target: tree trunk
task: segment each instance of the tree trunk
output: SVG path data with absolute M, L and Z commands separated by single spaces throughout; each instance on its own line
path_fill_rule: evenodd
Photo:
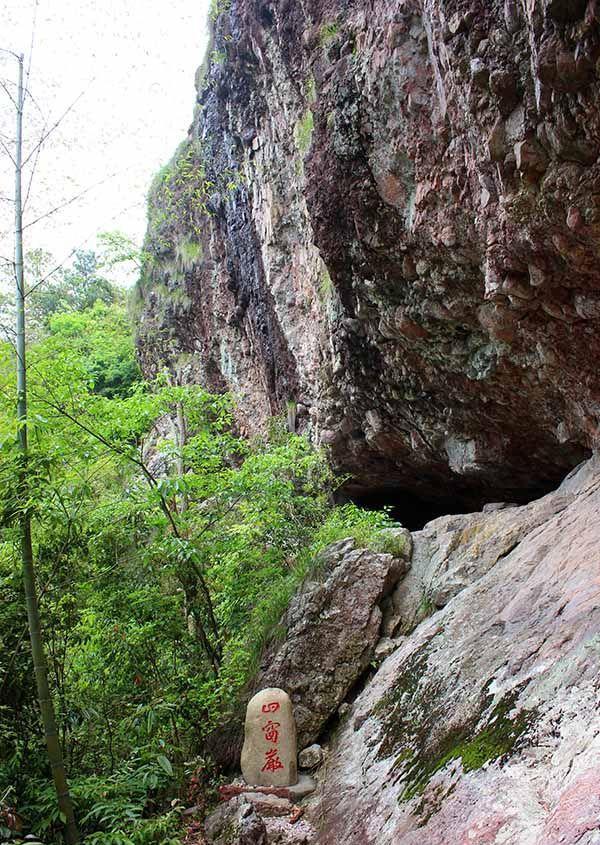
M 36 686 L 50 764 L 68 845 L 76 845 L 79 841 L 79 833 L 75 822 L 73 806 L 71 801 L 48 680 L 48 674 L 42 638 L 36 589 L 32 541 L 27 466 L 28 453 L 27 430 L 27 403 L 25 347 L 25 300 L 23 262 L 22 185 L 22 133 L 24 96 L 23 83 L 23 56 L 19 60 L 19 83 L 18 87 L 15 174 L 15 260 L 17 307 L 17 399 L 18 439 L 21 456 L 19 487 L 20 512 L 19 519 L 23 580 Z

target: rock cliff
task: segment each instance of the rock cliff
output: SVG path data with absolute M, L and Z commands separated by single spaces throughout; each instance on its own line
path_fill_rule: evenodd
M 550 488 L 598 442 L 600 283 L 600 109 L 598 97 L 600 34 L 598 0 L 214 0 L 212 45 L 198 80 L 198 101 L 189 136 L 152 189 L 144 277 L 140 289 L 139 349 L 147 373 L 166 363 L 181 378 L 238 395 L 242 425 L 251 432 L 287 406 L 290 423 L 329 447 L 335 465 L 353 476 L 350 493 L 407 491 L 444 507 L 477 506 L 488 499 L 526 501 Z
M 288 638 L 267 651 L 257 683 L 289 687 L 304 742 L 321 741 L 326 753 L 300 829 L 259 817 L 241 801 L 231 808 L 239 842 L 367 845 L 371 843 L 547 845 L 600 843 L 598 746 L 600 465 L 596 456 L 569 475 L 556 492 L 547 493 L 599 443 L 600 353 L 600 4 L 593 0 L 213 0 L 212 46 L 198 77 L 197 105 L 189 136 L 153 185 L 140 302 L 138 350 L 148 375 L 166 364 L 177 379 L 236 394 L 242 431 L 261 430 L 273 414 L 287 411 L 288 425 L 326 446 L 336 467 L 351 476 L 349 494 L 387 499 L 408 494 L 443 509 L 479 511 L 432 520 L 394 555 L 361 551 L 343 543 L 329 550 L 319 580 L 303 587 L 284 620 Z

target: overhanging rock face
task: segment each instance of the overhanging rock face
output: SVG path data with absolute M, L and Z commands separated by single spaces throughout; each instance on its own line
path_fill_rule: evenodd
M 600 114 L 599 87 L 600 25 L 596 4 L 563 0 L 463 0 L 405 0 L 231 0 L 216 20 L 214 42 L 189 140 L 204 164 L 192 171 L 200 189 L 178 208 L 159 184 L 154 192 L 140 323 L 139 349 L 147 373 L 166 362 L 183 378 L 237 394 L 243 424 L 250 432 L 294 402 L 296 426 L 330 448 L 335 465 L 354 476 L 354 492 L 397 487 L 427 498 L 450 494 L 470 505 L 487 498 L 519 500 L 558 481 L 598 440 L 600 321 Z

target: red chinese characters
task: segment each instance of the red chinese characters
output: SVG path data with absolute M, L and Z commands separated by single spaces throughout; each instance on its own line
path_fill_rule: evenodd
M 266 773 L 267 771 L 274 772 L 280 769 L 284 769 L 284 766 L 279 757 L 277 748 L 268 749 L 265 755 L 265 763 L 261 770 Z
M 278 728 L 280 727 L 280 723 L 269 720 L 266 725 L 262 728 L 265 738 L 268 742 L 276 744 L 278 742 L 279 734 Z
M 265 761 L 261 772 L 273 772 L 284 769 L 284 765 L 280 759 L 277 744 L 279 740 L 279 729 L 282 724 L 269 719 L 262 727 L 263 734 L 266 741 L 272 746 L 265 751 Z M 280 703 L 275 701 L 264 704 L 261 709 L 263 713 L 268 714 L 277 712 L 280 708 Z

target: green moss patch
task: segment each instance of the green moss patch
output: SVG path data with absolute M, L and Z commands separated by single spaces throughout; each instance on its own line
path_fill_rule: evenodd
M 334 39 L 336 38 L 340 31 L 340 25 L 335 21 L 331 21 L 323 24 L 319 31 L 319 42 L 321 46 L 325 46 Z
M 477 731 L 474 727 L 475 717 L 459 728 L 443 733 L 440 739 L 428 749 L 423 749 L 413 757 L 403 777 L 404 789 L 399 800 L 408 800 L 422 794 L 433 775 L 454 760 L 461 760 L 462 769 L 465 773 L 482 768 L 486 763 L 507 758 L 518 749 L 520 739 L 536 720 L 536 711 L 520 710 L 513 719 L 508 714 L 513 710 L 518 696 L 517 692 L 510 694 L 499 701 L 492 710 L 486 725 Z
M 411 655 L 393 688 L 379 703 L 373 712 L 383 724 L 382 739 L 378 753 L 379 760 L 396 754 L 392 771 L 397 772 L 397 780 L 404 784 L 399 800 L 406 801 L 422 794 L 435 773 L 441 770 L 454 760 L 460 760 L 463 772 L 478 770 L 491 761 L 506 759 L 521 747 L 523 739 L 537 719 L 537 711 L 523 709 L 511 716 L 522 688 L 516 688 L 493 705 L 493 696 L 482 694 L 478 704 L 461 724 L 451 721 L 447 711 L 450 706 L 441 680 L 427 669 L 433 641 L 431 640 Z

